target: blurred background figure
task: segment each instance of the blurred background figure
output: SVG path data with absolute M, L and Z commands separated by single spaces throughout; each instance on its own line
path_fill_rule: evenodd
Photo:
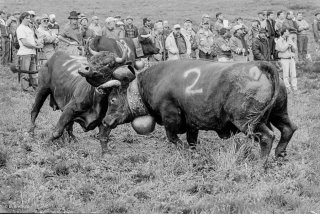
M 133 18 L 130 16 L 129 15 L 126 19 L 126 25 L 124 27 L 125 33 L 125 37 L 132 38 L 137 38 L 138 36 L 138 28 L 134 25 L 133 24 Z
M 87 39 L 89 38 L 93 38 L 95 35 L 94 31 L 89 28 L 88 18 L 86 17 L 82 17 L 79 22 L 80 26 L 80 30 L 82 33 L 83 42 L 83 46 L 84 46 Z
M 0 32 L 1 48 L 0 52 L 1 56 L 1 63 L 2 65 L 6 65 L 9 63 L 10 59 L 10 41 L 8 28 L 7 24 L 9 20 L 10 22 L 10 17 L 7 21 L 7 14 L 3 11 L 0 11 Z
M 50 14 L 49 16 L 49 20 L 48 27 L 51 31 L 53 33 L 57 35 L 59 34 L 59 31 L 60 27 L 56 21 L 56 17 L 55 14 Z
M 317 45 L 316 49 L 317 53 L 320 49 L 320 11 L 315 13 L 315 18 L 312 25 L 313 29 L 313 31 L 314 39 Z
M 302 12 L 298 12 L 296 21 L 298 25 L 297 40 L 298 54 L 298 58 L 300 62 L 302 62 L 306 61 L 306 59 L 308 52 L 308 35 L 309 25 L 305 19 L 304 20 L 303 14 Z
M 228 62 L 233 61 L 230 46 L 230 41 L 231 35 L 229 31 L 225 28 L 223 28 L 219 30 L 219 35 L 216 41 L 218 48 L 218 61 L 221 62 Z
M 166 38 L 165 45 L 165 46 L 168 52 L 168 60 L 174 60 L 190 58 L 191 50 L 191 46 L 190 42 L 185 34 L 181 32 L 181 27 L 179 24 L 175 24 L 173 28 L 173 32 L 169 34 L 170 35 Z
M 98 16 L 93 16 L 92 19 L 92 21 L 89 27 L 89 29 L 93 31 L 95 36 L 102 36 L 102 28 L 99 22 L 99 20 Z
M 184 28 L 181 29 L 182 33 L 184 33 L 189 41 L 190 41 L 191 45 L 191 52 L 190 57 L 195 59 L 196 57 L 197 59 L 197 52 L 196 54 L 197 46 L 196 37 L 196 33 L 193 28 L 193 24 L 191 19 L 190 18 L 186 18 L 184 22 Z
M 118 20 L 116 23 L 116 30 L 115 28 L 116 34 L 118 39 L 122 39 L 125 38 L 125 34 L 124 23 L 122 21 Z
M 102 36 L 106 36 L 104 37 L 116 39 L 118 38 L 117 31 L 115 30 L 116 26 L 115 25 L 116 23 L 116 19 L 112 17 L 108 17 L 105 21 L 105 25 L 102 29 Z
M 245 62 L 249 60 L 249 47 L 244 37 L 244 30 L 242 26 L 238 25 L 237 25 L 233 27 L 233 34 L 231 38 L 230 39 L 230 46 L 232 53 L 234 62 L 235 61 L 240 61 Z

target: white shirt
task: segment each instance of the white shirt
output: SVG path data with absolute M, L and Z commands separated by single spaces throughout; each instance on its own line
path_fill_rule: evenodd
M 2 19 L 0 17 L 0 24 L 6 26 L 6 22 Z
M 34 45 L 36 45 L 34 31 L 26 25 L 20 24 L 17 29 L 16 31 L 18 40 L 20 47 L 17 53 L 17 55 L 25 55 L 36 54 L 36 49 L 32 48 L 29 48 L 23 45 L 23 44 L 21 41 L 21 39 L 25 39 L 30 43 Z

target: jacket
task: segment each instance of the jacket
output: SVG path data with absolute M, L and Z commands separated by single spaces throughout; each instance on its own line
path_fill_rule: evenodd
M 281 37 L 277 38 L 279 39 L 275 39 L 276 46 L 275 48 L 279 53 L 278 52 L 278 57 L 282 59 L 291 58 L 295 56 L 294 52 L 296 51 L 297 47 L 296 47 L 294 42 L 290 40 L 288 42 L 285 38 Z M 291 44 L 291 48 L 290 49 L 289 44 Z
M 165 43 L 165 47 L 168 52 L 168 60 L 175 60 L 180 59 L 178 47 L 177 48 L 176 42 L 173 33 L 174 32 L 170 33 L 166 39 Z M 191 53 L 191 44 L 189 40 L 185 38 L 187 38 L 187 37 L 182 31 L 181 33 L 184 38 L 185 42 L 186 42 L 187 52 L 186 54 L 189 56 Z
M 297 22 L 291 19 L 285 19 L 282 26 L 284 29 L 284 27 L 289 29 L 289 32 L 292 33 L 297 34 L 298 30 L 298 26 Z
M 204 52 L 209 54 L 213 51 L 214 39 L 214 35 L 209 29 L 208 31 L 208 35 L 206 35 L 204 30 L 202 29 L 200 29 L 197 34 L 196 38 L 198 49 Z
M 309 30 L 309 25 L 304 19 L 302 20 L 297 20 L 298 28 L 298 35 L 305 35 L 307 34 L 307 30 Z
M 258 36 L 258 37 L 255 38 L 253 42 L 252 51 L 254 59 L 255 60 L 259 60 L 268 61 L 271 59 L 270 52 L 269 42 L 267 38 L 262 38 Z

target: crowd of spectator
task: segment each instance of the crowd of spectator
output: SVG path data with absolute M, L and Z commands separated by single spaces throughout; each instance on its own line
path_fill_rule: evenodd
M 142 27 L 138 28 L 134 23 L 134 19 L 131 15 L 123 19 L 120 15 L 106 18 L 102 23 L 97 15 L 89 18 L 85 15 L 72 10 L 68 17 L 68 23 L 62 27 L 56 22 L 56 16 L 52 14 L 37 15 L 34 11 L 8 13 L 0 10 L 1 61 L 3 65 L 14 62 L 20 65 L 21 69 L 34 70 L 53 55 L 56 50 L 63 50 L 74 55 L 79 55 L 79 46 L 83 46 L 86 39 L 98 36 L 104 36 L 109 38 L 120 39 L 127 37 L 149 39 L 159 48 L 160 52 L 147 59 L 153 61 L 175 60 L 189 58 L 223 62 L 261 60 L 267 61 L 274 60 L 280 60 L 283 70 L 283 78 L 288 90 L 297 90 L 296 68 L 295 61 L 304 62 L 309 58 L 308 51 L 308 31 L 312 29 L 317 48 L 320 48 L 320 12 L 315 13 L 315 19 L 311 25 L 305 20 L 302 12 L 294 13 L 290 11 L 262 11 L 257 14 L 257 18 L 245 24 L 242 17 L 236 18 L 232 23 L 224 17 L 224 13 L 218 12 L 213 18 L 206 14 L 202 15 L 200 25 L 195 26 L 193 20 L 186 18 L 183 24 L 177 23 L 172 24 L 165 20 L 153 21 L 147 17 L 142 20 Z M 34 77 L 30 75 L 20 77 L 23 90 L 33 86 L 32 81 Z M 211 21 L 215 18 L 215 22 Z

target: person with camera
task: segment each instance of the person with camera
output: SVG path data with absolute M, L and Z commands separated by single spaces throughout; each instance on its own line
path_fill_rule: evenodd
M 280 33 L 280 37 L 275 41 L 276 43 L 276 49 L 278 52 L 278 56 L 280 59 L 283 71 L 283 80 L 288 92 L 291 92 L 291 86 L 294 91 L 298 91 L 297 85 L 296 70 L 295 53 L 297 50 L 295 43 L 290 36 L 290 33 L 288 28 L 283 28 Z M 290 83 L 289 80 L 289 76 L 290 78 Z

